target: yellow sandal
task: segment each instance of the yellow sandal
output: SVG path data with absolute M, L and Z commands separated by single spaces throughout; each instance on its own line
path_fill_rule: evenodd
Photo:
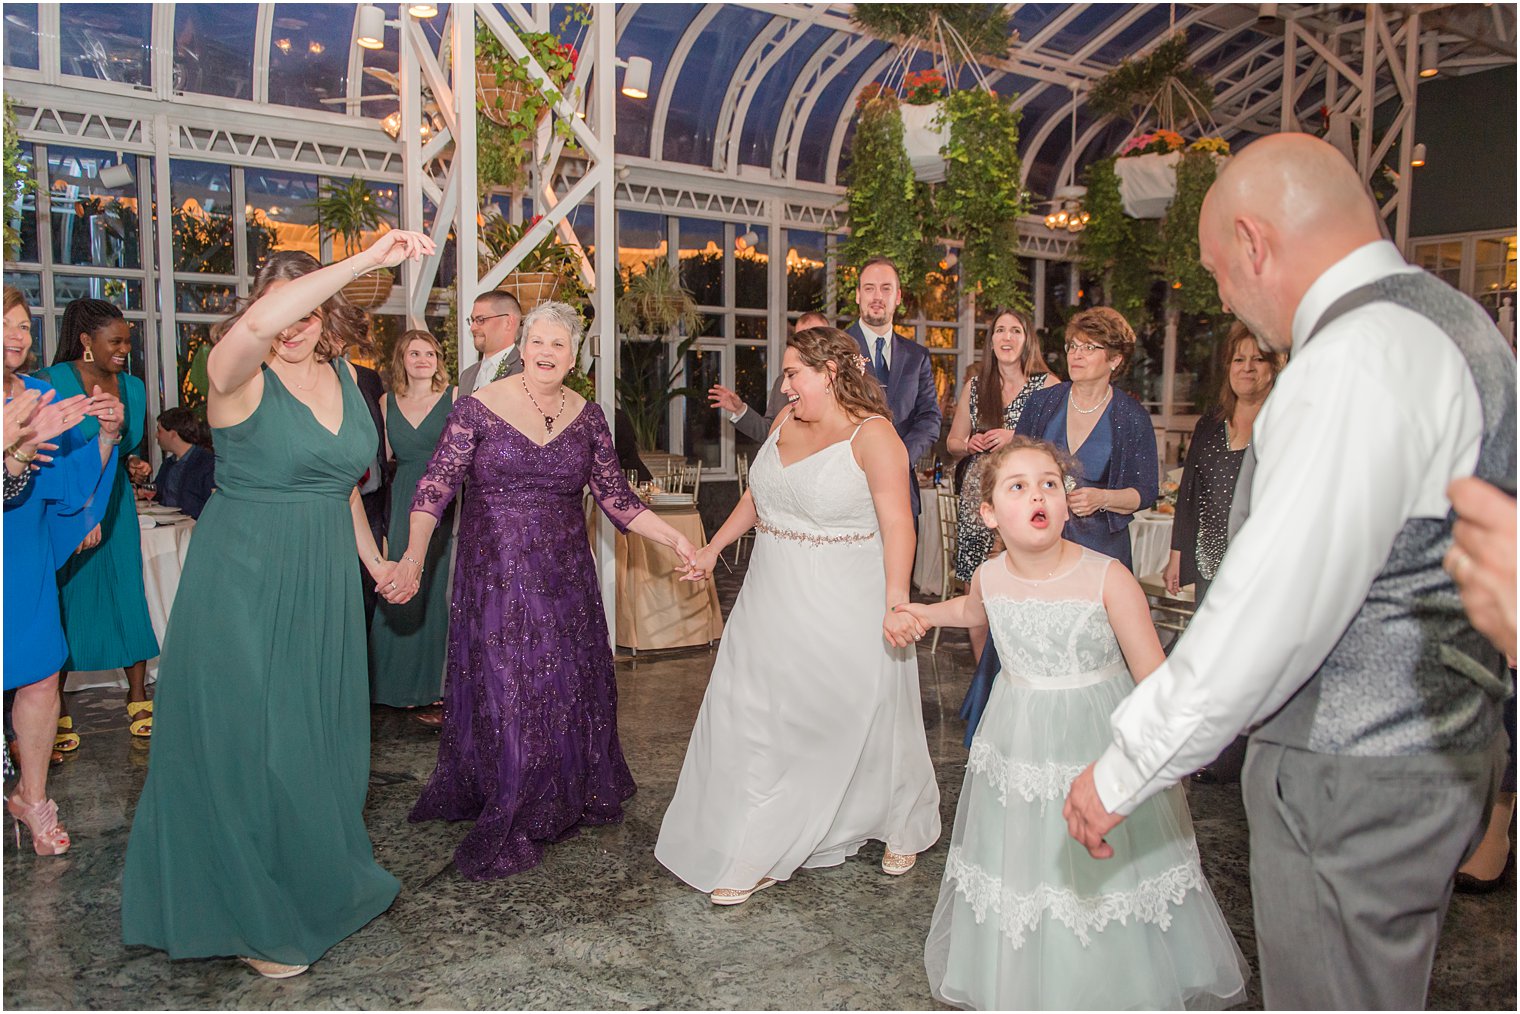
M 126 709 L 129 719 L 129 731 L 133 737 L 148 738 L 152 735 L 153 705 L 151 700 L 127 702 Z
M 74 751 L 80 746 L 81 740 L 79 735 L 73 731 L 73 724 L 72 717 L 65 715 L 58 719 L 54 745 L 54 751 L 61 754 Z

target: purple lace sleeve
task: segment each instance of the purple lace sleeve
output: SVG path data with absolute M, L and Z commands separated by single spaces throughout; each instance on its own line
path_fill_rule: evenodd
M 594 414 L 590 419 L 592 454 L 590 481 L 591 492 L 601 509 L 619 530 L 626 532 L 631 521 L 647 509 L 628 484 L 619 463 L 612 437 L 601 409 L 596 404 L 590 404 L 583 410 Z
M 473 459 L 477 442 L 476 430 L 465 417 L 474 410 L 471 398 L 461 400 L 451 411 L 438 444 L 418 485 L 410 507 L 411 512 L 425 512 L 441 520 L 449 504 L 457 493 L 465 478 Z

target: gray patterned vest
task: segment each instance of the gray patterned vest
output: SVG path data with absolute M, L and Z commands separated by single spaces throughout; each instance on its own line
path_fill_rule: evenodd
M 1513 692 L 1503 658 L 1467 621 L 1455 585 L 1440 564 L 1451 543 L 1453 516 L 1409 519 L 1398 533 L 1382 571 L 1374 579 L 1362 606 L 1313 677 L 1273 716 L 1255 730 L 1255 738 L 1321 753 L 1372 756 L 1478 752 L 1487 746 L 1501 725 L 1498 705 Z M 1389 276 L 1346 294 L 1326 311 L 1305 343 L 1336 318 L 1374 301 L 1391 302 L 1427 318 L 1449 337 L 1463 355 L 1480 397 L 1483 429 L 1475 475 L 1514 495 L 1516 480 L 1516 363 L 1506 341 L 1479 305 L 1423 271 Z M 1232 534 L 1247 511 L 1255 457 L 1248 454 L 1235 494 Z

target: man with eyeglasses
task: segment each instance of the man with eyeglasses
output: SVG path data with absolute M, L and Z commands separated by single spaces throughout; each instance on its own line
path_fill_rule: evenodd
M 462 391 L 472 394 L 497 379 L 523 372 L 523 363 L 516 350 L 516 339 L 523 308 L 511 293 L 493 290 L 479 295 L 474 302 L 471 314 L 466 318 L 480 361 L 460 372 L 459 387 Z

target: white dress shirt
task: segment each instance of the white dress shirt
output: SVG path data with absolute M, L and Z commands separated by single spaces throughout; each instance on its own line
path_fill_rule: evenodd
M 478 391 L 493 381 L 502 363 L 515 353 L 515 345 L 509 344 L 497 352 L 483 358 L 480 363 L 480 368 L 476 374 L 474 388 L 471 393 Z
M 885 332 L 876 332 L 861 319 L 857 322 L 861 332 L 865 339 L 869 357 L 874 366 L 877 350 L 877 338 L 884 337 L 886 340 L 882 347 L 882 355 L 885 360 L 889 373 L 892 367 L 892 358 L 893 340 L 896 334 L 889 322 Z
M 1304 345 L 1321 316 L 1341 296 L 1381 277 L 1418 270 L 1407 265 L 1393 244 L 1382 240 L 1359 248 L 1328 269 L 1306 292 L 1292 319 L 1293 355 L 1255 421 L 1252 439 L 1257 457 L 1248 518 L 1230 545 L 1207 597 L 1166 662 L 1138 687 L 1110 716 L 1114 741 L 1095 765 L 1095 788 L 1108 811 L 1127 815 L 1144 800 L 1213 759 L 1237 733 L 1270 717 L 1313 675 L 1355 616 L 1407 519 L 1444 517 L 1450 507 L 1444 491 L 1453 478 L 1473 474 L 1482 432 L 1481 405 L 1465 359 L 1453 342 L 1425 318 L 1388 302 L 1376 302 L 1341 316 Z

